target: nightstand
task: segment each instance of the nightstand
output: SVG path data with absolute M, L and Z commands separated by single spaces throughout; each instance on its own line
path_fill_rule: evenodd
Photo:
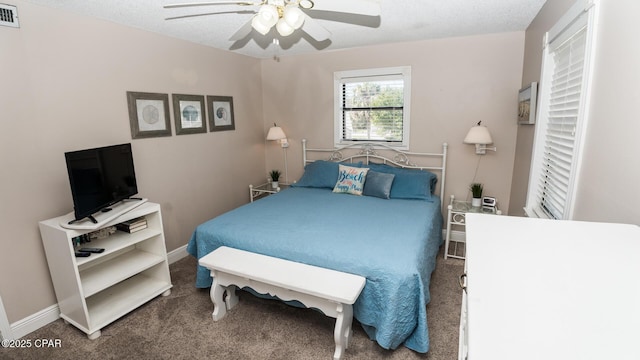
M 466 239 L 465 233 L 461 231 L 456 234 L 455 239 L 452 238 L 452 226 L 466 226 L 466 213 L 481 213 L 499 215 L 503 213 L 496 207 L 473 207 L 470 201 L 455 200 L 454 195 L 450 195 L 450 204 L 448 205 L 447 222 L 444 257 L 445 259 L 450 258 L 465 259 L 466 249 L 465 243 Z
M 249 185 L 250 201 L 252 202 L 256 199 L 276 193 L 280 191 L 285 188 L 289 187 L 289 184 L 279 183 L 278 187 L 273 188 L 271 180 L 267 182 L 257 186 Z

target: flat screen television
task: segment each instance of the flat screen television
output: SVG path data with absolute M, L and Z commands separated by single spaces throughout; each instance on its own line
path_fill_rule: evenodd
M 106 212 L 110 210 L 110 206 L 130 197 L 138 193 L 132 153 L 131 143 L 68 152 L 65 153 L 66 162 L 74 206 L 75 221 L 88 218 L 95 223 L 97 222 L 92 215 L 100 211 Z

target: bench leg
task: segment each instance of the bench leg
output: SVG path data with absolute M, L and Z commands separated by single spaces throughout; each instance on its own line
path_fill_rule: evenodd
M 235 285 L 231 285 L 226 288 L 227 293 L 226 302 L 226 306 L 227 310 L 230 310 L 238 304 L 239 300 L 239 299 L 236 293 L 236 286 Z
M 350 340 L 352 319 L 353 314 L 352 305 L 346 304 L 337 304 L 337 312 L 336 323 L 334 331 L 334 338 L 336 346 L 334 354 L 334 360 L 341 360 Z
M 212 270 L 213 283 L 210 291 L 210 295 L 214 308 L 212 315 L 214 321 L 217 321 L 225 317 L 227 309 L 226 305 L 223 299 L 225 288 L 219 284 L 219 277 L 214 275 Z

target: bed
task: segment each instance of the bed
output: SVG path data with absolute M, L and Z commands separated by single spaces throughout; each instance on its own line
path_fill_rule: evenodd
M 289 188 L 223 214 L 198 226 L 189 241 L 187 251 L 199 259 L 221 246 L 225 246 L 359 275 L 366 277 L 366 285 L 353 307 L 354 315 L 370 338 L 387 350 L 403 345 L 417 352 L 426 353 L 429 348 L 426 307 L 430 299 L 429 284 L 439 248 L 442 243 L 442 206 L 447 146 L 443 144 L 442 153 L 410 153 L 367 144 L 336 149 L 309 149 L 303 141 L 304 173 L 300 180 Z M 198 266 L 195 286 L 202 288 L 210 287 L 212 282 L 208 269 Z M 410 161 L 412 157 L 437 158 L 438 165 L 419 166 Z M 363 178 L 362 186 L 338 186 L 341 178 L 348 183 Z M 322 155 L 329 152 L 328 160 L 310 159 L 310 154 Z M 434 172 L 441 172 L 439 182 Z M 348 192 L 362 192 L 359 197 Z M 354 155 L 344 155 L 348 151 L 355 151 Z M 389 173 L 394 175 L 389 186 Z

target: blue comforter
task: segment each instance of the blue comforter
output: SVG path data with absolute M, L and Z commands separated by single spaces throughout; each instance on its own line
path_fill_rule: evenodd
M 425 353 L 429 348 L 426 307 L 430 299 L 429 284 L 439 247 L 442 243 L 440 203 L 436 196 L 430 201 L 380 198 L 332 193 L 329 189 L 305 188 L 290 188 L 228 212 L 198 226 L 190 239 L 187 251 L 198 259 L 221 246 L 225 246 L 355 274 L 367 277 L 366 285 L 353 307 L 354 315 L 371 338 L 384 348 L 393 349 L 403 344 L 414 351 Z M 198 266 L 196 287 L 210 287 L 212 282 L 208 269 Z

